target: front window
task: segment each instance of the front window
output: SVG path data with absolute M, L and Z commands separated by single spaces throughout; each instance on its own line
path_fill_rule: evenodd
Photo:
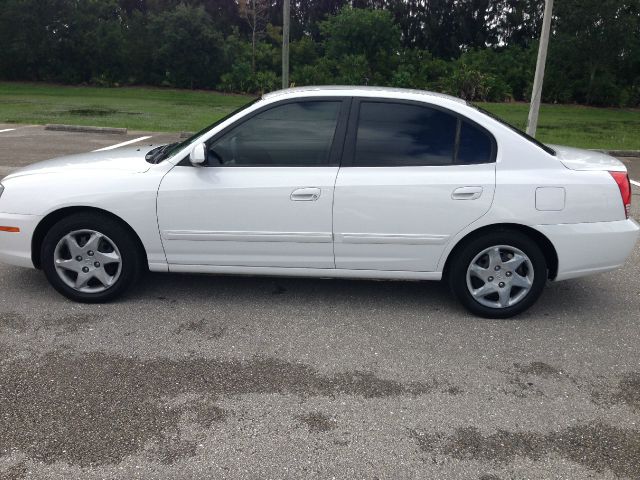
M 328 164 L 342 101 L 324 101 L 304 101 L 287 103 L 270 108 L 257 114 L 225 133 L 208 146 L 208 165 L 213 166 L 316 166 Z
M 248 108 L 258 101 L 260 99 L 256 99 L 240 107 L 199 131 L 182 142 L 178 142 L 158 147 L 147 153 L 146 160 L 151 163 L 159 163 L 192 144 L 203 135 L 235 115 Z

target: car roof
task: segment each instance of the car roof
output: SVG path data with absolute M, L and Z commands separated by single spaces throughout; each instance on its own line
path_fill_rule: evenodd
M 341 96 L 376 96 L 396 98 L 406 97 L 425 96 L 451 101 L 466 105 L 468 103 L 464 100 L 447 94 L 421 90 L 371 86 L 346 86 L 333 85 L 329 86 L 309 86 L 297 87 L 279 90 L 267 93 L 262 96 L 262 100 L 270 100 L 279 97 L 322 96 L 330 95 Z

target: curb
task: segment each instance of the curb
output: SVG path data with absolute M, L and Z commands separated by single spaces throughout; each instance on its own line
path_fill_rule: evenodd
M 595 149 L 595 151 L 607 154 L 612 156 L 619 157 L 640 157 L 640 150 L 611 150 Z
M 608 153 L 613 156 L 624 157 L 640 157 L 640 151 L 636 150 L 612 150 L 608 152 Z
M 126 135 L 127 133 L 127 128 L 100 127 L 90 126 L 69 125 L 59 124 L 48 124 L 44 126 L 45 130 L 89 133 L 119 134 Z

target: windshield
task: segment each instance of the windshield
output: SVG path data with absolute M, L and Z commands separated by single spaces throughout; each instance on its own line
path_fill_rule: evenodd
M 260 99 L 258 98 L 240 107 L 208 126 L 181 142 L 178 142 L 162 146 L 152 150 L 146 155 L 146 159 L 151 163 L 159 163 L 186 147 L 193 143 L 201 136 L 218 125 L 257 102 Z
M 556 155 L 556 151 L 532 137 L 518 128 L 512 125 L 501 118 L 490 112 L 474 104 L 468 102 L 468 105 L 485 114 L 507 127 L 524 138 L 528 141 L 534 144 L 548 153 L 555 156 Z

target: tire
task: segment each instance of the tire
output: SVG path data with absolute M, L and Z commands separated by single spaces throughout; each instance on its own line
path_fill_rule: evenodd
M 44 239 L 41 248 L 42 268 L 49 282 L 58 292 L 74 301 L 85 303 L 99 303 L 111 301 L 124 293 L 138 278 L 142 270 L 142 256 L 137 242 L 128 229 L 118 221 L 105 215 L 90 213 L 77 213 L 62 219 L 49 230 Z
M 512 230 L 499 230 L 471 239 L 454 252 L 448 273 L 449 286 L 454 294 L 469 311 L 476 315 L 487 318 L 508 318 L 522 313 L 535 303 L 543 291 L 548 275 L 546 259 L 540 247 L 528 235 Z

